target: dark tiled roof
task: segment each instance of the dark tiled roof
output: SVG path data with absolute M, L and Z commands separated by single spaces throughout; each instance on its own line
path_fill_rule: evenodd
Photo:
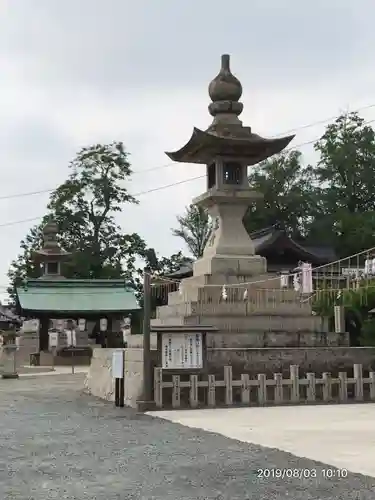
M 337 256 L 333 248 L 326 246 L 314 246 L 306 245 L 302 242 L 295 241 L 286 235 L 285 231 L 279 228 L 277 224 L 263 229 L 252 232 L 250 236 L 253 242 L 255 248 L 255 252 L 260 254 L 275 243 L 279 239 L 284 238 L 284 241 L 288 241 L 290 248 L 294 248 L 296 252 L 301 254 L 301 258 L 310 259 L 314 262 L 321 264 L 326 264 L 337 260 Z M 193 264 L 187 263 L 178 270 L 168 275 L 170 277 L 179 277 L 192 273 Z

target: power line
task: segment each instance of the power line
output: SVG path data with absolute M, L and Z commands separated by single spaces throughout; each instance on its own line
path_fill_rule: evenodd
M 152 189 L 137 193 L 131 195 L 136 197 L 166 189 L 172 187 L 192 181 L 206 177 L 205 175 L 195 177 L 176 182 L 172 183 L 172 184 L 160 186 Z M 33 218 L 25 219 L 17 221 L 9 222 L 0 224 L 0 228 L 3 227 L 10 226 L 26 222 L 30 222 L 42 219 L 44 217 L 35 217 Z
M 305 129 L 310 128 L 314 126 L 321 125 L 336 119 L 341 115 L 336 115 L 328 118 L 316 121 L 296 128 L 290 129 L 281 133 L 275 135 L 274 137 L 278 137 L 280 136 L 287 135 L 290 133 Z M 357 112 L 361 111 L 375 107 L 375 104 L 372 104 L 365 106 L 348 112 Z
M 132 196 L 136 197 L 151 193 L 156 192 L 173 187 L 180 185 L 196 180 L 201 179 L 206 177 L 206 175 L 203 175 L 190 178 L 179 181 L 166 185 L 161 186 L 144 191 L 136 193 L 132 193 Z M 43 218 L 43 217 L 37 217 L 4 223 L 0 224 L 0 228 L 5 227 L 16 225 L 22 223 L 35 221 L 39 220 Z M 291 147 L 284 150 L 286 152 L 295 150 L 300 148 L 314 143 L 321 138 L 315 138 L 315 139 L 301 143 Z M 30 194 L 36 194 L 36 192 L 32 193 L 28 193 L 20 194 L 17 196 L 26 196 Z M 375 122 L 375 118 L 374 120 L 365 121 L 364 124 L 369 124 Z M 10 198 L 7 196 L 3 197 L 0 197 L 0 200 Z M 159 166 L 155 168 L 160 168 Z
M 0 200 L 2 200 L 16 198 L 41 194 L 49 193 L 55 190 L 57 188 L 50 188 L 46 189 L 23 193 L 18 193 L 11 195 L 0 196 Z M 136 171 L 132 172 L 132 176 L 135 175 L 163 169 L 170 167 L 170 166 L 175 164 L 176 163 L 172 162 L 170 163 L 155 167 L 152 167 L 148 169 L 144 169 L 140 171 Z
M 290 134 L 290 133 L 309 128 L 317 125 L 324 124 L 335 119 L 341 115 L 336 115 L 291 129 L 275 135 L 272 137 L 277 137 Z M 11 195 L 0 196 L 0 201 L 3 200 L 35 195 L 49 193 L 55 190 L 57 188 L 50 188 L 31 192 L 18 193 Z M 172 162 L 158 166 L 132 172 L 132 176 L 168 168 L 176 163 L 173 162 Z M 313 143 L 319 139 L 315 139 L 286 149 L 285 151 L 296 149 Z M 358 112 L 375 107 L 375 103 L 352 110 L 352 112 Z M 143 192 L 141 194 L 145 194 L 151 192 L 160 190 L 156 188 L 152 190 Z M 375 120 L 364 122 L 367 123 L 371 123 Z M 165 188 L 175 185 L 174 183 L 169 186 L 165 186 Z M 181 182 L 189 182 L 190 179 L 186 180 Z M 139 196 L 140 194 L 135 194 L 132 196 Z M 164 190 L 164 187 L 159 188 Z M 196 177 L 197 179 L 202 177 Z

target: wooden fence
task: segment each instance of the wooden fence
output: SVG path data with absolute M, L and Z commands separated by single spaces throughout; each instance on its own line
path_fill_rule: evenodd
M 213 375 L 200 376 L 196 374 L 170 375 L 167 370 L 160 368 L 154 368 L 154 397 L 157 408 L 171 407 L 176 408 L 187 407 L 192 408 L 203 407 L 228 406 L 239 404 L 250 406 L 314 403 L 345 403 L 351 400 L 359 402 L 370 401 L 375 401 L 375 372 L 369 372 L 368 377 L 364 378 L 362 365 L 356 363 L 353 368 L 353 377 L 348 377 L 346 372 L 340 372 L 337 377 L 332 377 L 330 373 L 323 373 L 321 378 L 316 377 L 314 373 L 307 373 L 305 377 L 299 378 L 299 365 L 290 365 L 290 378 L 284 379 L 282 373 L 275 373 L 273 379 L 267 379 L 265 374 L 258 374 L 257 379 L 250 379 L 249 374 L 242 374 L 239 380 L 232 380 L 232 366 L 224 366 L 224 380 L 219 380 Z

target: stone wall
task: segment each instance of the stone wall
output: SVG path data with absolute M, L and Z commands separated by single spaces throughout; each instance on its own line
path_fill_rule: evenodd
M 86 392 L 102 399 L 109 401 L 114 401 L 114 380 L 112 377 L 112 354 L 116 349 L 109 349 L 97 348 L 93 350 L 90 366 L 84 385 L 85 392 Z
M 133 334 L 128 337 L 128 347 L 131 348 L 143 348 L 143 334 Z M 151 347 L 151 349 L 156 349 L 157 345 L 157 336 L 155 333 L 151 333 L 150 343 Z
M 322 332 L 290 331 L 265 331 L 253 332 L 246 331 L 242 333 L 232 332 L 227 332 L 207 333 L 207 346 L 211 348 L 221 348 L 225 347 L 232 348 L 241 348 L 294 347 L 312 347 L 349 346 L 349 335 L 346 333 Z
M 88 374 L 85 381 L 85 392 L 108 401 L 114 401 L 115 397 L 114 392 L 114 380 L 112 377 L 112 356 L 113 352 L 119 349 L 114 349 L 98 348 L 93 350 L 93 354 Z M 137 404 L 137 400 L 141 398 L 143 385 L 143 348 L 128 348 L 124 349 L 125 365 L 125 405 L 136 408 Z
M 265 372 L 269 377 L 276 373 L 288 373 L 290 365 L 299 365 L 301 374 L 308 372 L 313 372 L 318 375 L 324 372 L 329 372 L 335 375 L 340 371 L 346 371 L 348 375 L 352 372 L 354 364 L 362 364 L 364 371 L 375 371 L 375 347 L 323 347 L 321 348 L 240 348 L 226 348 L 208 349 L 207 353 L 208 359 L 208 373 L 222 375 L 224 365 L 232 365 L 233 375 L 238 377 L 242 373 L 249 373 L 252 377 Z

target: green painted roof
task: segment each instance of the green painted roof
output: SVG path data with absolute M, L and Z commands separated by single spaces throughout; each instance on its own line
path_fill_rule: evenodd
M 71 279 L 51 280 L 40 279 L 38 280 L 29 280 L 24 285 L 17 287 L 17 292 L 19 303 L 23 311 L 50 312 L 49 311 L 78 313 L 81 312 L 122 312 L 140 309 L 135 295 L 134 290 L 126 286 L 125 282 L 121 280 L 69 280 Z

